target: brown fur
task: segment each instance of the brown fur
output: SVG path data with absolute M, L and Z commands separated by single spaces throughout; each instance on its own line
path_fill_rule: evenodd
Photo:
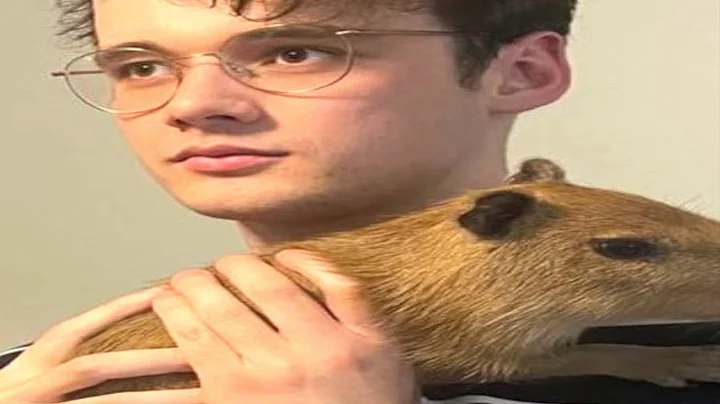
M 368 227 L 270 248 L 261 255 L 269 261 L 282 248 L 300 248 L 318 253 L 333 262 L 341 273 L 357 280 L 382 329 L 395 339 L 408 359 L 415 365 L 424 384 L 452 381 L 478 382 L 567 375 L 602 374 L 680 386 L 688 379 L 711 379 L 703 366 L 720 367 L 720 354 L 695 348 L 659 348 L 575 344 L 580 333 L 588 327 L 653 319 L 677 320 L 720 317 L 720 301 L 716 298 L 720 280 L 720 223 L 643 197 L 565 183 L 563 170 L 545 159 L 530 160 L 502 187 L 471 192 L 437 205 Z M 124 320 L 80 346 L 77 355 L 100 352 L 175 346 L 158 319 L 151 311 Z M 458 218 L 477 209 L 478 199 L 504 191 L 512 191 L 532 197 L 533 205 L 515 218 L 499 217 L 507 232 L 482 236 L 459 225 Z M 112 381 L 72 394 L 70 399 L 120 391 L 198 387 L 193 374 L 174 374 Z M 634 236 L 657 244 L 659 256 L 645 260 L 613 260 L 591 249 L 591 239 Z M 284 272 L 323 300 L 315 288 L 295 274 Z M 224 283 L 236 296 L 253 307 L 234 286 Z M 498 224 L 483 222 L 477 226 L 493 226 Z

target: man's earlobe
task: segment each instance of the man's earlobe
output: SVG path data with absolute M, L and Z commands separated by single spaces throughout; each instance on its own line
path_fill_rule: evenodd
M 567 39 L 558 33 L 544 31 L 527 35 L 505 46 L 499 53 L 494 64 L 501 78 L 489 103 L 490 111 L 497 113 L 518 113 L 537 108 L 552 103 L 564 95 L 570 87 L 571 81 L 571 72 L 566 53 Z

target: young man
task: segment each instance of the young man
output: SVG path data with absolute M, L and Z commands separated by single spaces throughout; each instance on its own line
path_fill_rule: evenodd
M 117 124 L 150 174 L 180 203 L 203 215 L 235 221 L 250 247 L 365 225 L 380 215 L 400 214 L 463 192 L 500 183 L 504 176 L 506 139 L 518 114 L 558 100 L 570 85 L 570 71 L 565 55 L 566 38 L 576 2 L 569 0 L 234 1 L 211 4 L 209 0 L 75 0 L 65 3 L 65 17 L 73 17 L 68 33 L 91 39 L 98 51 L 74 60 L 61 74 L 85 103 L 115 115 Z M 26 349 L 20 348 L 4 359 L 11 363 L 0 372 L 0 404 L 60 403 L 64 393 L 113 378 L 193 370 L 201 380 L 202 389 L 134 393 L 88 399 L 81 403 L 231 403 L 362 404 L 475 403 L 700 404 L 720 402 L 720 388 L 709 386 L 672 389 L 608 378 L 557 379 L 526 385 L 420 386 L 393 346 L 373 327 L 352 283 L 332 273 L 334 269 L 320 258 L 288 250 L 278 259 L 313 280 L 327 296 L 331 317 L 277 271 L 250 254 L 223 257 L 214 264 L 269 316 L 280 331 L 271 330 L 202 270 L 185 271 L 172 278 L 171 287 L 134 293 L 57 325 Z M 150 306 L 159 314 L 180 348 L 174 349 L 103 354 L 63 363 L 74 345 L 106 324 Z M 651 342 L 635 328 L 635 343 Z

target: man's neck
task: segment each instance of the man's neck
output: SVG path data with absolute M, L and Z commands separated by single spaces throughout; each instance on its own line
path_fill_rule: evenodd
M 260 221 L 249 220 L 236 223 L 246 246 L 250 251 L 255 252 L 268 246 L 289 242 L 299 241 L 325 234 L 352 230 L 427 207 L 465 192 L 457 190 L 453 192 L 446 192 L 434 197 L 429 197 L 402 204 L 395 204 L 354 212 L 344 211 L 332 216 L 297 215 L 293 217 L 303 217 L 311 219 L 290 222 L 286 220 L 270 221 L 266 220 Z M 491 176 L 482 183 L 471 185 L 468 189 L 488 188 L 500 184 L 505 175 L 504 171 Z
M 297 221 L 292 223 L 284 222 L 255 222 L 247 221 L 237 224 L 246 247 L 252 252 L 256 252 L 268 246 L 287 242 L 298 241 L 331 233 L 346 231 L 366 226 L 388 217 L 395 216 L 415 209 L 411 208 L 405 208 L 392 211 L 375 212 L 371 213 L 340 216 L 332 218 L 328 217 L 319 220 Z

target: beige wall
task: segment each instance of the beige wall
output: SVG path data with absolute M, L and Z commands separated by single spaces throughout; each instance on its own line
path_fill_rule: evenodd
M 59 80 L 49 79 L 47 72 L 60 67 L 70 52 L 61 50 L 51 40 L 53 17 L 50 0 L 5 1 L 0 18 L 2 49 L 0 111 L 3 123 L 0 164 L 0 234 L 2 250 L 0 269 L 0 347 L 23 342 L 53 322 L 176 270 L 197 265 L 222 254 L 243 249 L 230 224 L 208 220 L 184 211 L 152 184 L 141 171 L 106 117 L 75 102 Z M 558 158 L 578 182 L 633 191 L 676 204 L 687 203 L 693 210 L 720 218 L 720 3 L 716 0 L 582 0 L 571 56 L 576 66 L 575 87 L 564 101 L 529 115 L 519 125 L 511 147 L 513 164 L 526 155 L 543 155 Z

